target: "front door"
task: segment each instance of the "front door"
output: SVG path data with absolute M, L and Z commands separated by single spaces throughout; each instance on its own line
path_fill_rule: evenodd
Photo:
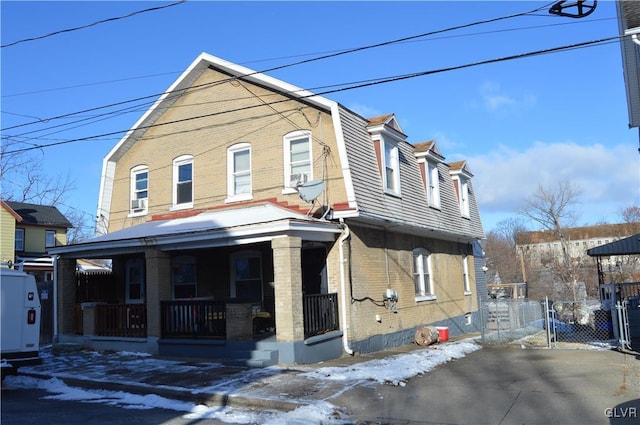
M 126 304 L 143 304 L 145 301 L 144 263 L 144 259 L 129 259 L 126 264 Z

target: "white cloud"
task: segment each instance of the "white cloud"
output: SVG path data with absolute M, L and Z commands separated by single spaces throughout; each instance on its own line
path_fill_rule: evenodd
M 355 103 L 353 103 L 346 106 L 351 110 L 355 112 L 365 118 L 370 118 L 383 115 L 384 113 L 373 107 L 366 105 Z
M 503 89 L 499 83 L 492 81 L 486 81 L 479 87 L 478 92 L 481 98 L 482 104 L 485 108 L 491 112 L 511 110 L 515 107 L 526 108 L 533 106 L 535 104 L 536 100 L 532 94 L 522 93 L 516 95 L 508 93 Z
M 485 224 L 485 230 L 491 230 L 492 226 L 484 217 L 491 217 L 491 221 L 496 221 L 501 215 L 505 218 L 516 215 L 524 199 L 535 191 L 539 185 L 546 187 L 552 186 L 561 180 L 569 180 L 576 184 L 582 191 L 578 208 L 581 212 L 580 224 L 592 224 L 604 218 L 611 222 L 616 222 L 619 218 L 616 213 L 622 208 L 640 203 L 640 167 L 636 147 L 627 145 L 605 146 L 601 144 L 589 145 L 581 145 L 571 142 L 554 143 L 537 142 L 524 150 L 516 150 L 503 145 L 491 152 L 466 158 L 474 175 L 474 186 L 482 217 Z

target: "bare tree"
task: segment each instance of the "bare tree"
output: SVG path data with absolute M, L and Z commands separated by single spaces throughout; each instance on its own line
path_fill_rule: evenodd
M 2 182 L 0 189 L 0 198 L 6 200 L 53 206 L 57 206 L 73 226 L 67 236 L 68 243 L 73 243 L 87 238 L 92 230 L 90 222 L 90 215 L 76 208 L 67 205 L 69 195 L 76 189 L 75 184 L 68 173 L 55 176 L 46 175 L 43 171 L 42 161 L 44 160 L 44 155 L 41 151 L 19 152 L 11 152 L 18 145 L 5 137 L 0 148 L 0 175 Z
M 620 216 L 623 223 L 636 223 L 640 222 L 640 206 L 629 206 L 620 212 Z
M 521 211 L 521 215 L 538 224 L 542 230 L 549 231 L 558 238 L 560 245 L 559 252 L 554 252 L 544 257 L 548 269 L 566 288 L 574 301 L 578 299 L 577 286 L 582 264 L 582 256 L 572 257 L 570 249 L 570 239 L 566 230 L 574 225 L 578 217 L 576 208 L 581 190 L 574 184 L 564 180 L 559 182 L 553 187 L 547 187 L 539 186 L 531 196 L 525 200 L 525 204 Z
M 521 262 L 516 250 L 516 235 L 525 229 L 523 221 L 520 217 L 513 217 L 501 221 L 496 224 L 496 228 L 487 234 L 484 248 L 486 255 L 488 268 L 497 272 L 501 280 L 505 283 L 515 283 L 524 281 Z

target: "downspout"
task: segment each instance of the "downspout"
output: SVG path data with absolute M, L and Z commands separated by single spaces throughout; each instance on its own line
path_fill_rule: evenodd
M 347 301 L 345 272 L 344 270 L 345 264 L 343 243 L 350 235 L 350 231 L 348 226 L 341 217 L 340 222 L 343 227 L 343 232 L 339 240 L 340 273 L 341 295 L 341 299 L 343 318 L 343 324 L 344 326 L 342 338 L 344 351 L 350 355 L 354 355 L 354 351 L 349 346 L 348 333 L 349 324 L 347 310 Z

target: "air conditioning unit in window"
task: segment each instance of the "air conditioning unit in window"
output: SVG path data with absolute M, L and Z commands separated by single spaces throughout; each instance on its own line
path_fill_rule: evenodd
M 146 208 L 146 199 L 136 199 L 131 201 L 131 209 L 134 210 L 142 210 Z
M 295 174 L 291 174 L 290 177 L 290 187 L 295 188 L 296 188 L 308 182 L 309 176 L 308 174 L 304 173 L 299 173 Z

